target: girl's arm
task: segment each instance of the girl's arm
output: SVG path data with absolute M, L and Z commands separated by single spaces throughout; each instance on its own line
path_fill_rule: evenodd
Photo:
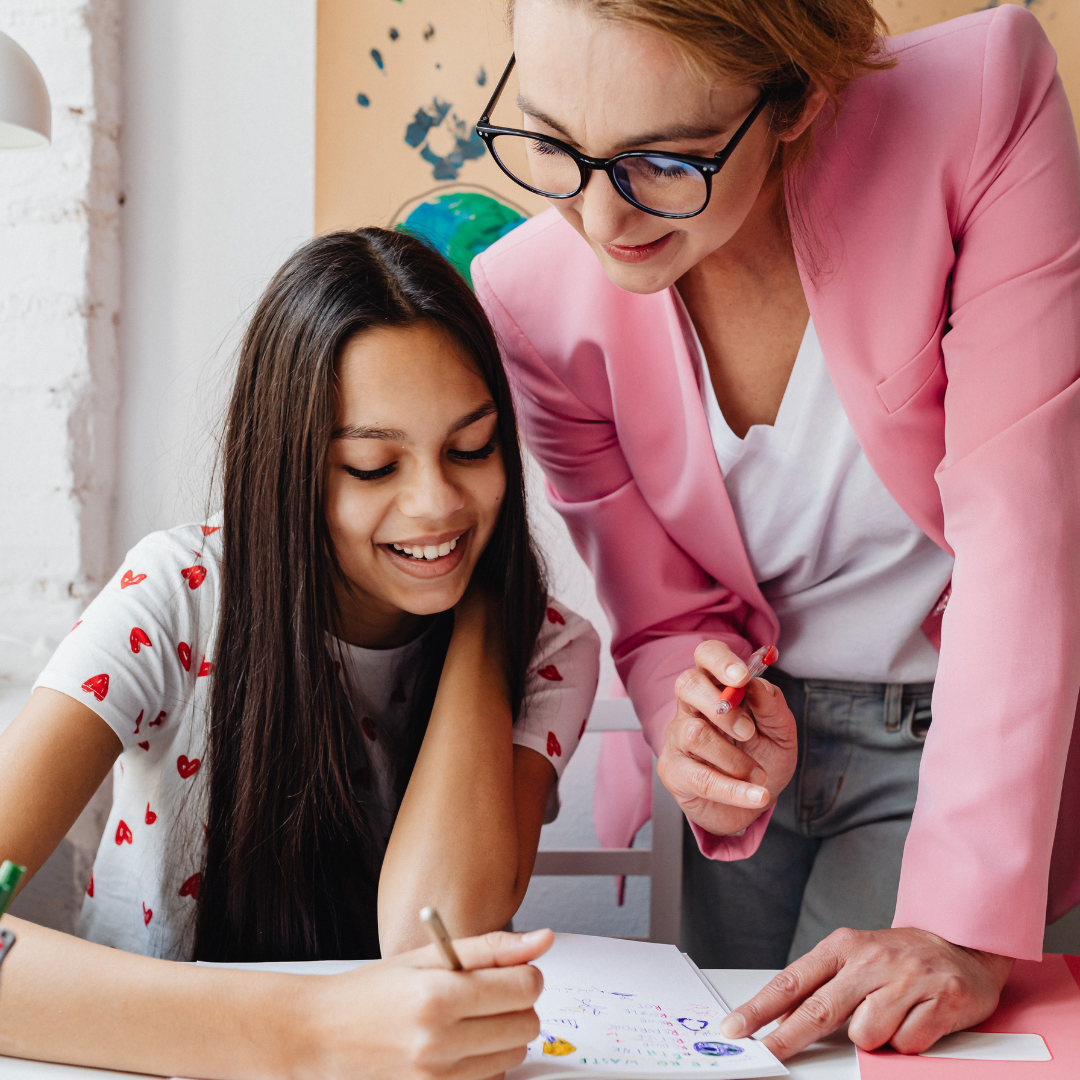
M 28 868 L 20 886 L 24 886 L 53 852 L 106 777 L 122 749 L 119 738 L 97 714 L 65 694 L 46 688 L 38 688 L 12 723 L 0 735 L 0 762 L 4 763 L 3 782 L 0 786 L 0 860 L 9 859 Z
M 302 976 L 223 970 L 150 958 L 105 947 L 7 917 L 3 923 L 20 938 L 5 964 L 0 990 L 0 1054 L 145 1073 L 224 1078 L 431 1080 L 436 1077 L 469 1080 L 498 1076 L 524 1059 L 525 1046 L 540 1032 L 533 1006 L 542 988 L 542 975 L 526 964 L 550 947 L 550 930 L 520 936 L 498 933 L 455 944 L 466 971 L 446 971 L 433 947 L 334 976 Z
M 471 591 L 455 609 L 455 625 L 428 728 L 391 835 L 381 873 L 378 902 L 380 939 L 384 956 L 421 945 L 425 938 L 417 916 L 421 906 L 435 905 L 453 934 L 474 935 L 505 926 L 519 907 L 529 883 L 548 797 L 556 775 L 553 766 L 533 749 L 513 745 L 513 729 L 497 622 L 483 599 Z
M 432 949 L 330 978 L 256 974 L 183 965 L 111 949 L 8 917 L 2 923 L 19 934 L 0 981 L 0 1054 L 141 1072 L 219 1077 L 490 1077 L 518 1063 L 539 1027 L 531 1007 L 543 983 L 537 971 L 522 965 L 544 952 L 552 940 L 548 931 L 520 937 L 498 934 L 457 945 L 466 968 L 509 968 L 459 973 L 437 970 L 440 960 Z M 29 878 L 47 859 L 107 773 L 121 748 L 117 736 L 93 711 L 63 694 L 40 687 L 0 740 L 5 776 L 0 791 L 0 855 L 27 864 Z

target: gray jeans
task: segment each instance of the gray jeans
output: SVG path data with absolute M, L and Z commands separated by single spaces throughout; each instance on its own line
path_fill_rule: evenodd
M 897 685 L 794 678 L 781 671 L 770 671 L 767 677 L 781 688 L 798 724 L 799 750 L 797 771 L 779 799 L 759 850 L 749 859 L 729 863 L 704 859 L 686 826 L 683 867 L 682 947 L 701 967 L 780 968 L 805 953 L 837 928 L 878 929 L 892 925 L 903 849 L 916 798 L 922 747 L 929 724 L 932 683 Z

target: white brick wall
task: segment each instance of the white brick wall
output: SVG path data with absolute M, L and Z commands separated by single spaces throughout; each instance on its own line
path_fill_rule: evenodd
M 118 216 L 120 107 L 119 0 L 3 0 L 0 25 L 34 57 L 49 87 L 53 106 L 53 144 L 45 150 L 0 154 L 0 694 L 30 682 L 108 573 L 113 496 L 115 421 L 119 390 L 118 336 L 120 273 Z

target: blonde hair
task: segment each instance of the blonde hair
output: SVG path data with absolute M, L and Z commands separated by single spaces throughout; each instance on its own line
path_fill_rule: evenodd
M 888 28 L 869 0 L 566 0 L 582 6 L 598 18 L 651 30 L 670 40 L 694 76 L 710 82 L 718 76 L 757 86 L 766 93 L 773 134 L 780 135 L 796 125 L 815 87 L 825 91 L 831 109 L 824 110 L 826 116 L 835 117 L 843 91 L 860 75 L 892 67 L 896 62 L 882 49 L 882 36 Z M 785 172 L 809 154 L 814 124 L 783 147 L 780 163 Z M 508 0 L 508 16 L 512 27 L 515 0 Z

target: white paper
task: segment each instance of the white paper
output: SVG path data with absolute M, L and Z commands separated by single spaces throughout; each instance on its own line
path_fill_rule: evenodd
M 923 1057 L 980 1060 L 1021 1061 L 1050 1061 L 1052 1057 L 1042 1036 L 1032 1033 L 986 1033 L 970 1031 L 962 1031 L 945 1036 L 932 1047 L 918 1055 Z
M 728 1011 L 722 1001 L 674 946 L 558 933 L 550 951 L 532 963 L 543 972 L 546 986 L 536 1006 L 542 1034 L 528 1046 L 526 1062 L 506 1074 L 507 1080 L 550 1080 L 636 1077 L 646 1080 L 678 1074 L 731 1078 L 788 1076 L 787 1071 L 761 1043 L 751 1039 L 725 1039 L 718 1034 L 719 1024 Z

